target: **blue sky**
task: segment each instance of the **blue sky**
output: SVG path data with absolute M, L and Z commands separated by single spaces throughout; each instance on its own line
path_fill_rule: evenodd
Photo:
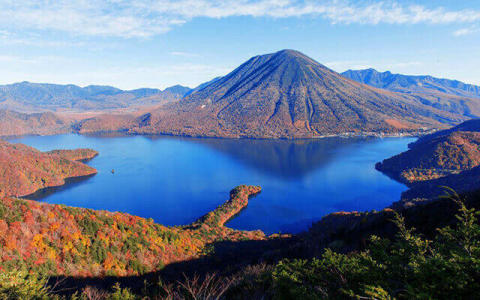
M 77 84 L 82 86 L 90 84 L 105 84 L 127 89 L 142 87 L 164 88 L 178 83 L 193 87 L 214 77 L 227 73 L 252 56 L 273 52 L 286 48 L 298 50 L 337 71 L 370 67 L 406 74 L 428 74 L 440 77 L 456 79 L 480 85 L 480 0 L 453 1 L 449 0 L 425 1 L 354 1 L 344 0 L 308 1 L 286 0 L 177 0 L 140 0 L 134 1 L 112 0 L 0 0 L 0 84 L 24 81 Z

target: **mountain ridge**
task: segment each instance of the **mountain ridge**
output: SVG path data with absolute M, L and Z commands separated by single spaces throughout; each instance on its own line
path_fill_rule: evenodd
M 362 70 L 350 70 L 340 73 L 344 76 L 361 83 L 399 93 L 413 97 L 423 104 L 449 112 L 463 115 L 472 118 L 480 117 L 480 86 L 469 84 L 454 80 L 438 78 L 428 75 L 412 75 L 394 74 L 388 71 L 384 72 L 380 72 L 371 68 Z
M 4 85 L 0 85 L 0 109 L 8 109 L 20 112 L 57 111 L 66 111 L 70 110 L 77 111 L 100 110 L 126 108 L 134 106 L 161 104 L 178 100 L 184 96 L 191 89 L 180 85 L 171 86 L 163 90 L 150 88 L 142 88 L 130 90 L 123 90 L 112 86 L 94 85 L 90 85 L 83 87 L 71 84 L 66 85 L 46 83 L 35 83 L 24 81 L 22 82 Z
M 480 86 L 466 83 L 456 80 L 436 77 L 429 75 L 408 75 L 389 72 L 391 71 L 380 72 L 373 68 L 364 69 L 356 70 L 350 69 L 341 73 L 344 76 L 362 83 L 368 84 L 380 88 L 401 91 L 401 87 L 405 87 L 408 84 L 413 86 L 416 82 L 418 87 L 422 87 L 422 84 L 418 85 L 418 83 L 428 83 L 430 88 L 434 88 L 435 84 L 443 86 L 450 89 L 449 91 L 443 89 L 438 89 L 439 92 L 450 93 L 460 96 L 480 97 Z

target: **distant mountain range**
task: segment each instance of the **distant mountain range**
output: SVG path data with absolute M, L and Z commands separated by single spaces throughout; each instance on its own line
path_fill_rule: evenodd
M 288 138 L 311 137 L 349 133 L 354 134 L 369 132 L 378 132 L 387 133 L 417 130 L 421 128 L 437 128 L 462 121 L 469 118 L 460 113 L 447 111 L 424 103 L 415 97 L 402 93 L 397 93 L 360 84 L 337 73 L 299 52 L 292 50 L 283 50 L 272 54 L 255 56 L 224 77 L 219 78 L 184 98 L 179 102 L 164 106 L 150 113 L 148 124 L 134 131 L 142 133 L 162 133 L 201 136 Z
M 431 76 L 419 76 L 396 74 L 389 72 L 379 72 L 372 68 L 361 70 L 349 70 L 340 74 L 346 77 L 354 80 L 374 87 L 410 95 L 415 97 L 423 103 L 440 109 L 473 117 L 480 117 L 479 105 L 480 101 L 480 86 L 473 85 L 454 80 L 436 78 Z
M 224 137 L 279 138 L 307 138 L 336 135 L 407 134 L 433 129 L 446 128 L 472 118 L 480 117 L 480 87 L 451 80 L 439 79 L 429 76 L 408 76 L 387 72 L 381 73 L 372 69 L 337 73 L 296 50 L 283 50 L 278 52 L 253 57 L 225 76 L 215 78 L 192 89 L 177 85 L 164 90 L 152 89 L 139 89 L 127 91 L 108 86 L 87 86 L 40 84 L 24 82 L 0 87 L 0 109 L 13 110 L 2 114 L 8 117 L 8 125 L 14 118 L 15 112 L 56 112 L 57 121 L 50 115 L 45 118 L 48 130 L 37 125 L 40 116 L 17 115 L 19 122 L 0 132 L 46 133 L 53 128 L 55 133 L 66 130 L 83 133 L 119 131 L 132 133 Z M 62 113 L 71 112 L 96 112 L 72 117 Z
M 389 71 L 381 72 L 371 68 L 370 69 L 358 70 L 349 70 L 341 73 L 341 75 L 359 82 L 367 84 L 375 87 L 399 92 L 412 91 L 424 92 L 433 91 L 460 96 L 469 97 L 475 97 L 480 98 L 480 86 L 466 84 L 457 80 L 441 79 L 426 75 L 420 76 L 412 75 L 394 74 Z
M 178 85 L 167 88 L 164 90 L 144 88 L 132 90 L 123 90 L 109 86 L 101 86 L 93 85 L 85 87 L 81 87 L 74 85 L 45 84 L 39 83 L 21 82 L 7 85 L 0 86 L 0 109 L 8 109 L 23 112 L 54 111 L 83 111 L 117 109 L 125 108 L 136 106 L 152 105 L 166 103 L 181 99 L 191 88 Z

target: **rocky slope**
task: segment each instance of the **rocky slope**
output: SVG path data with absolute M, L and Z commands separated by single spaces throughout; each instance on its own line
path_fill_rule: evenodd
M 473 117 L 480 117 L 480 86 L 468 84 L 455 80 L 442 79 L 429 76 L 414 76 L 399 74 L 393 74 L 390 72 L 379 72 L 373 69 L 366 69 L 364 70 L 349 70 L 340 74 L 346 77 L 371 86 L 405 94 L 413 96 L 423 103 L 440 109 Z
M 174 104 L 164 106 L 152 112 L 144 124 L 131 130 L 140 133 L 163 133 L 179 135 L 237 137 L 298 138 L 350 133 L 381 132 L 385 133 L 417 131 L 421 128 L 437 128 L 466 119 L 464 115 L 454 114 L 423 104 L 414 97 L 370 87 L 346 78 L 297 51 L 285 50 L 275 53 L 253 57 L 229 74 L 216 80 Z
M 74 85 L 40 84 L 41 83 L 22 82 L 13 84 L 0 86 L 0 109 L 6 109 L 24 112 L 53 111 L 85 111 L 115 109 L 167 103 L 181 99 L 191 89 L 179 85 L 173 86 L 164 90 L 143 88 L 132 90 L 123 90 L 109 86 L 94 86 L 81 87 Z
M 69 151 L 63 150 L 47 152 L 41 152 L 31 147 L 21 144 L 13 144 L 0 140 L 0 196 L 23 196 L 31 194 L 42 188 L 64 185 L 66 178 L 85 176 L 92 175 L 96 173 L 95 169 L 75 160 L 82 160 L 92 158 L 98 154 L 96 151 L 88 149 L 71 150 Z

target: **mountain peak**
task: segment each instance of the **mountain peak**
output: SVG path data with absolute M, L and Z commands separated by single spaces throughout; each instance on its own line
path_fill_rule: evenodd
M 297 50 L 291 49 L 285 49 L 278 51 L 273 54 L 280 55 L 297 56 L 301 56 L 305 57 L 307 56 Z
M 286 49 L 277 52 L 253 57 L 222 78 L 187 96 L 181 101 L 173 105 L 160 108 L 151 128 L 142 128 L 146 131 L 191 135 L 225 136 L 234 137 L 307 137 L 329 135 L 342 133 L 377 132 L 396 132 L 400 130 L 415 130 L 422 127 L 440 126 L 436 118 L 449 122 L 456 121 L 451 115 L 389 92 L 383 91 L 359 84 L 338 74 L 298 51 L 290 49 Z
M 306 55 L 299 51 L 291 49 L 284 49 L 277 52 L 270 54 L 273 58 L 275 57 L 285 59 L 286 62 L 291 61 L 297 61 L 297 62 L 301 61 L 312 64 L 321 65 L 321 64 Z

